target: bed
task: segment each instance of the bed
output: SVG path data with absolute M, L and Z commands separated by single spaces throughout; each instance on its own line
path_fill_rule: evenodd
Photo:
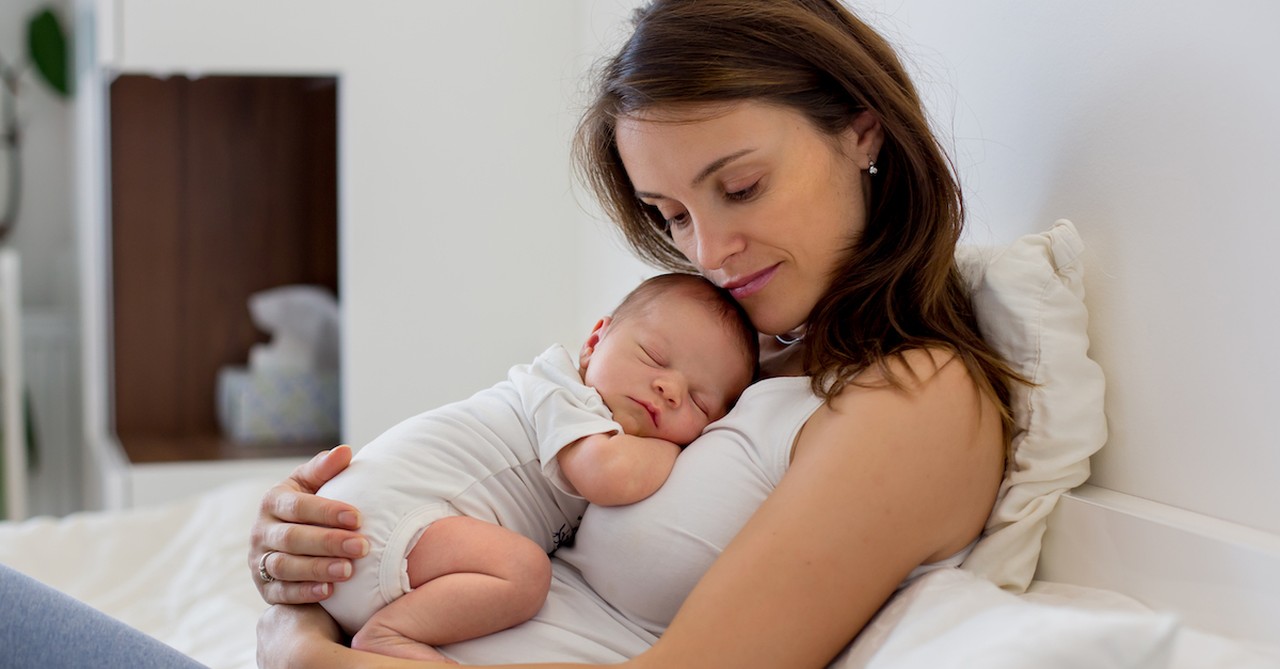
M 254 668 L 254 626 L 265 605 L 259 600 L 246 568 L 247 528 L 255 514 L 260 495 L 274 480 L 245 480 L 177 503 L 125 511 L 88 513 L 0 525 L 0 561 L 72 595 L 160 639 L 209 666 L 228 669 Z M 888 667 L 1141 667 L 1258 669 L 1280 667 L 1280 648 L 1215 634 L 1182 623 L 1174 613 L 1159 613 L 1115 591 L 1034 580 L 1027 594 L 1013 595 L 962 569 L 934 572 L 898 594 L 836 664 L 841 669 Z
M 935 571 L 900 590 L 831 666 L 843 669 L 914 667 L 1216 667 L 1250 669 L 1280 666 L 1280 538 L 1086 485 L 1090 456 L 1106 442 L 1102 372 L 1088 357 L 1087 315 L 1081 281 L 1083 244 L 1071 223 L 1060 220 L 1048 231 L 997 249 L 964 248 L 958 259 L 971 284 L 983 334 L 1037 386 L 1015 392 L 1014 409 L 1019 428 L 1000 495 L 983 538 L 962 568 Z M 265 605 L 258 598 L 247 568 L 248 531 L 262 493 L 275 480 L 255 477 L 166 505 L 0 524 L 0 560 L 154 636 L 211 667 L 254 667 L 254 626 Z

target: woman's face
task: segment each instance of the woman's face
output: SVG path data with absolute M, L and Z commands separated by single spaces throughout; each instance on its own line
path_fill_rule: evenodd
M 617 145 L 626 170 L 640 200 L 659 211 L 677 248 L 710 280 L 730 290 L 763 334 L 781 334 L 800 327 L 827 288 L 844 252 L 863 229 L 866 213 L 862 172 L 880 146 L 880 127 L 872 114 L 859 115 L 845 132 L 833 137 L 816 129 L 802 114 L 789 108 L 750 102 L 680 112 L 646 112 L 617 121 Z

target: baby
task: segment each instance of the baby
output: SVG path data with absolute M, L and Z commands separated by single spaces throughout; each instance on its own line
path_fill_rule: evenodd
M 623 506 L 646 498 L 665 482 L 682 447 L 696 438 L 708 424 L 724 416 L 755 375 L 758 347 L 755 332 L 745 314 L 725 291 L 695 275 L 667 274 L 644 281 L 609 315 L 596 323 L 575 361 L 562 346 L 553 346 L 528 365 L 512 367 L 506 380 L 465 400 L 413 417 L 395 426 L 361 449 L 348 468 L 321 488 L 319 495 L 351 503 L 361 510 L 371 553 L 356 562 L 351 580 L 338 584 L 323 606 L 353 638 L 352 647 L 409 659 L 446 660 L 434 647 L 488 634 L 527 621 L 541 608 L 550 586 L 550 553 L 572 536 L 588 503 Z

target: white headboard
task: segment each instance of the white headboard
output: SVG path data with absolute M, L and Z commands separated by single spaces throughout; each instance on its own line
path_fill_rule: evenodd
M 1280 608 L 1280 539 L 1275 535 L 1163 504 L 1087 484 L 1063 497 L 1050 517 L 1036 579 L 1122 591 L 1156 610 L 1174 611 L 1189 625 L 1227 636 L 1271 644 L 1276 643 Z

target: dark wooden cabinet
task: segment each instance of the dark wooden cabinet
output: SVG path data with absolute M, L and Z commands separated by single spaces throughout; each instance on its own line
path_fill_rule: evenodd
M 251 346 L 268 338 L 252 324 L 246 301 L 252 293 L 286 284 L 317 284 L 338 291 L 337 164 L 337 79 L 321 77 L 212 76 L 193 79 L 119 75 L 110 85 L 111 313 L 113 344 L 113 427 L 132 463 L 303 454 L 334 444 L 233 445 L 221 437 L 216 417 L 215 392 L 217 372 L 224 365 L 245 363 Z

